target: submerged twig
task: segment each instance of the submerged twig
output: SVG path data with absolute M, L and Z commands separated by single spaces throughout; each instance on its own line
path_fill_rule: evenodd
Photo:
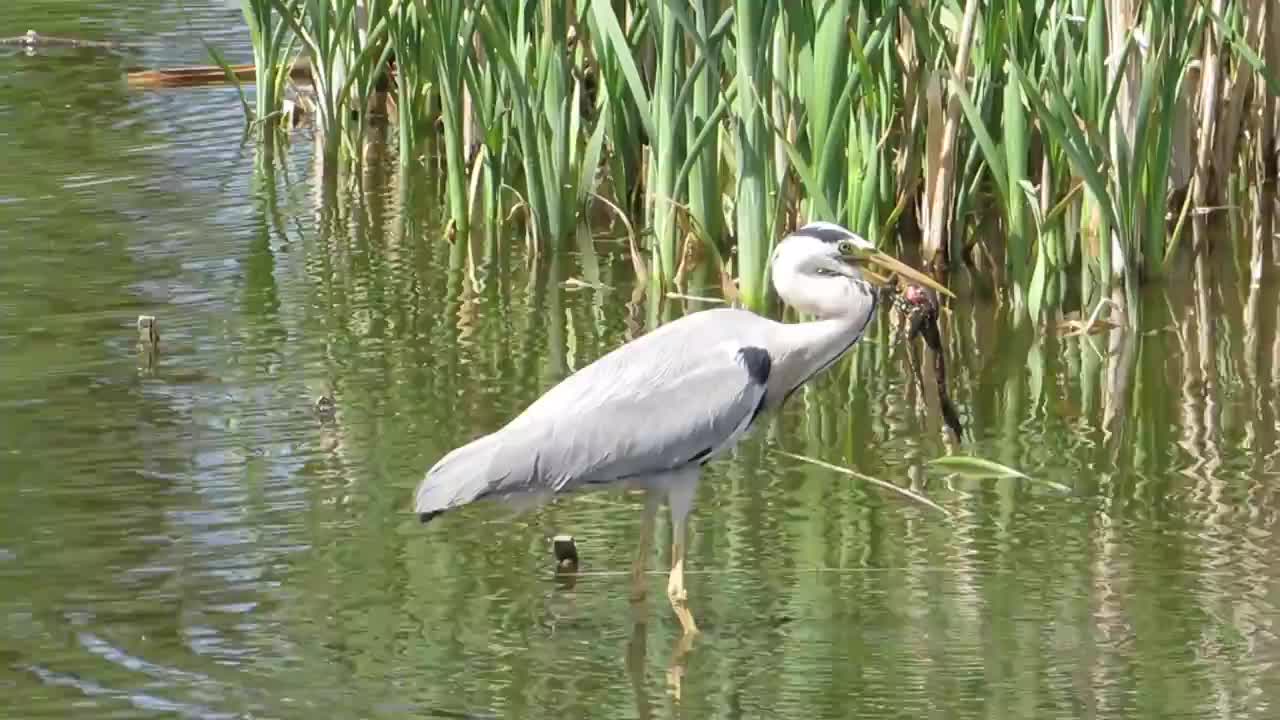
M 666 295 L 667 298 L 714 304 L 725 304 L 726 300 L 722 298 L 703 296 L 674 292 L 668 292 Z
M 0 45 L 13 45 L 30 49 L 45 47 L 110 49 L 111 50 L 132 49 L 141 49 L 141 44 L 112 41 L 98 41 L 67 37 L 58 37 L 39 34 L 34 29 L 30 29 L 22 35 L 10 37 L 0 37 Z
M 574 277 L 570 277 L 562 282 L 561 286 L 569 290 L 580 289 L 609 290 L 616 289 L 609 285 L 601 282 L 593 282 Z
M 1059 329 L 1066 331 L 1063 337 L 1072 337 L 1080 335 L 1088 335 L 1112 330 L 1120 327 L 1117 323 L 1100 318 L 1102 309 L 1110 307 L 1123 313 L 1123 307 L 1110 298 L 1101 298 L 1086 321 L 1073 320 L 1064 320 L 1059 323 Z

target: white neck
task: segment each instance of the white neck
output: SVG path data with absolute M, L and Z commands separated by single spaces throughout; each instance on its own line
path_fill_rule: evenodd
M 838 313 L 814 321 L 783 325 L 779 328 L 772 374 L 769 381 L 768 396 L 770 405 L 780 404 L 791 392 L 816 374 L 832 364 L 860 339 L 874 314 L 877 303 L 876 293 L 866 282 L 859 279 L 848 283 L 849 292 Z

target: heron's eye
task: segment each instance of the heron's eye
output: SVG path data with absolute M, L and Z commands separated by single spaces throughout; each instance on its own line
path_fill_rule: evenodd
M 838 252 L 842 255 L 851 255 L 856 252 L 856 248 L 852 241 L 848 240 L 840 240 L 837 246 Z

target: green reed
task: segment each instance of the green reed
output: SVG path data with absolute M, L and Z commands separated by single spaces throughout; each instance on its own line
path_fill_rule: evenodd
M 330 170 L 336 166 L 341 151 L 345 149 L 348 157 L 359 158 L 358 143 L 368 120 L 369 103 L 393 49 L 386 39 L 387 32 L 386 3 L 367 3 L 362 0 L 270 0 L 272 6 L 288 23 L 309 58 L 314 94 L 314 112 L 325 168 Z
M 736 154 L 736 172 L 734 212 L 738 257 L 739 292 L 744 303 L 753 307 L 763 307 L 768 286 L 766 276 L 768 255 L 775 240 L 769 193 L 776 192 L 776 183 L 770 173 L 773 156 L 773 123 L 768 107 L 772 91 L 772 39 L 780 3 L 738 0 L 735 5 L 736 43 L 735 51 L 737 88 L 732 125 Z
M 439 0 L 429 3 L 424 0 L 416 0 L 413 6 L 413 17 L 422 25 L 407 27 L 397 48 L 397 57 L 413 58 L 400 66 L 414 70 L 414 76 L 401 86 L 419 90 L 426 84 L 433 85 L 439 104 L 444 147 L 445 181 L 451 221 L 455 230 L 464 237 L 469 229 L 469 212 L 466 187 L 468 176 L 466 156 L 469 150 L 464 137 L 465 125 L 471 121 L 465 111 L 464 92 L 468 65 L 471 61 L 471 39 L 476 13 L 468 12 L 462 0 Z
M 1037 0 L 1030 2 L 821 0 L 813 3 L 728 0 L 442 0 L 245 0 L 260 75 L 259 117 L 274 111 L 290 45 L 296 41 L 310 54 L 320 141 L 329 160 L 361 134 L 368 102 L 393 56 L 400 162 L 414 162 L 438 132 L 443 141 L 441 184 L 455 230 L 526 216 L 532 241 L 554 253 L 568 247 L 591 205 L 640 217 L 656 290 L 679 286 L 713 268 L 733 279 L 741 303 L 765 308 L 769 254 L 779 235 L 810 218 L 842 222 L 882 245 L 918 229 L 925 260 L 941 268 L 968 261 L 1005 295 L 1016 315 L 1042 323 L 1070 297 L 1087 312 L 1103 297 L 1134 300 L 1140 280 L 1159 274 L 1182 247 L 1179 218 L 1209 212 L 1245 158 L 1275 157 L 1274 127 L 1255 119 L 1275 106 L 1276 10 L 1260 0 L 1167 1 Z
M 277 13 L 271 0 L 242 0 L 241 5 L 243 14 L 250 33 L 254 57 L 255 77 L 255 100 L 254 121 L 265 123 L 269 118 L 277 117 L 283 108 L 285 86 L 290 73 L 296 41 L 285 18 Z

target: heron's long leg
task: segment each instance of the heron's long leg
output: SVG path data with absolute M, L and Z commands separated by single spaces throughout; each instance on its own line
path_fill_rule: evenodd
M 668 597 L 686 635 L 697 633 L 697 628 L 692 615 L 687 606 L 687 593 L 684 587 L 683 579 L 686 539 L 686 519 L 691 508 L 697 483 L 696 475 L 692 481 L 680 482 L 672 485 L 668 493 L 668 497 L 672 516 L 672 567 L 668 585 Z
M 639 602 L 643 600 L 647 591 L 647 585 L 644 575 L 647 568 L 647 563 L 652 547 L 655 519 L 661 499 L 658 490 L 646 490 L 645 505 L 641 523 L 639 545 L 633 562 L 631 584 L 631 602 Z

